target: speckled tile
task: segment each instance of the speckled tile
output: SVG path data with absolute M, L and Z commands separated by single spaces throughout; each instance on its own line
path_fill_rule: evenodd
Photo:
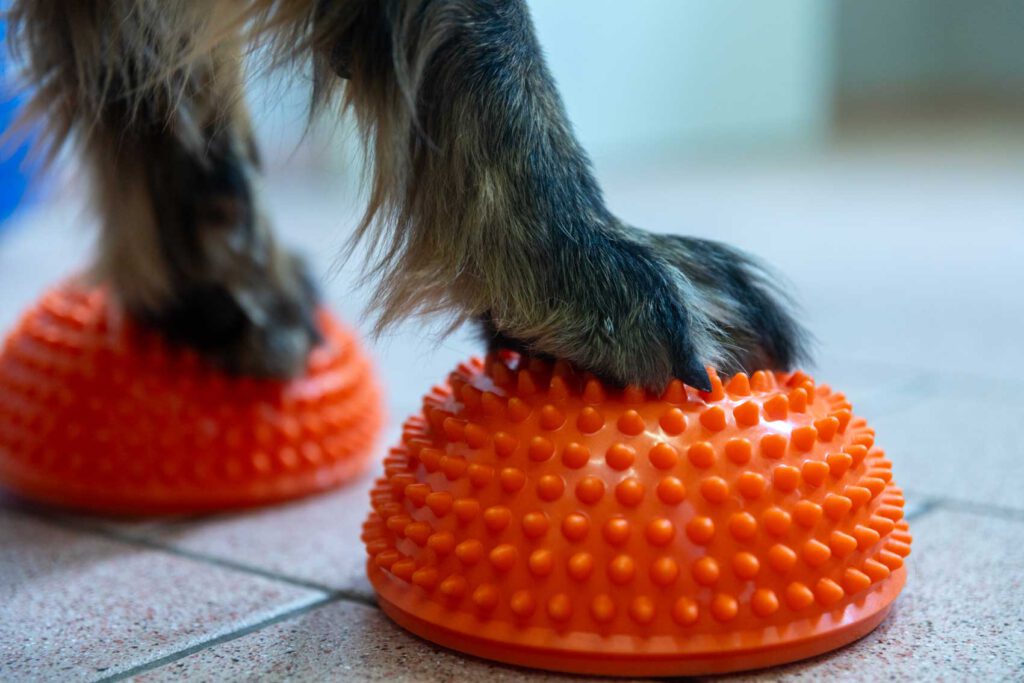
M 915 524 L 915 550 L 911 560 L 909 584 L 889 619 L 870 636 L 841 651 L 806 662 L 735 677 L 739 680 L 938 680 L 1012 680 L 1024 671 L 1024 585 L 1018 580 L 1024 569 L 1024 524 L 937 510 Z M 414 681 L 447 681 L 484 677 L 488 680 L 546 680 L 557 677 L 484 663 L 474 658 L 463 658 L 403 634 L 379 613 L 347 602 L 328 606 L 199 653 L 142 676 L 141 680 L 209 679 L 244 680 L 262 679 L 285 680 L 342 679 Z
M 888 619 L 873 633 L 843 650 L 800 663 L 729 677 L 737 681 L 802 680 L 949 680 L 1019 680 L 1024 671 L 1024 536 L 1024 524 L 959 512 L 936 510 L 914 523 L 914 551 L 909 560 L 909 582 Z M 477 659 L 459 656 L 402 633 L 379 612 L 343 602 L 325 607 L 198 653 L 141 676 L 141 680 L 283 680 L 298 681 L 322 679 L 419 681 L 494 680 L 543 681 L 561 677 L 485 663 Z
M 322 594 L 312 591 L 65 529 L 10 511 L 0 511 L 0 634 L 0 681 L 33 680 L 86 681 L 108 676 L 322 598 Z
M 108 516 L 59 508 L 22 498 L 0 487 L 0 508 L 23 513 L 39 518 L 48 519 L 61 525 L 87 531 L 97 531 L 109 536 L 126 540 L 143 539 L 148 535 L 152 535 L 159 527 L 175 522 L 180 522 L 190 518 L 183 516 L 145 517 Z
M 912 523 L 913 552 L 908 561 L 908 583 L 887 620 L 867 637 L 839 651 L 800 663 L 727 678 L 731 682 L 840 680 L 845 681 L 1010 681 L 1024 678 L 1024 523 L 937 509 Z
M 901 410 L 873 417 L 872 424 L 877 431 L 877 443 L 885 449 L 893 462 L 896 481 L 915 496 L 951 498 L 972 503 L 999 506 L 1024 511 L 1024 496 L 1020 487 L 1024 481 L 1024 442 L 1020 440 L 1019 427 L 1024 421 L 1024 403 L 1016 393 L 1001 385 L 984 381 L 970 382 L 963 379 L 936 379 L 931 386 Z
M 477 681 L 504 683 L 526 680 L 537 683 L 585 680 L 590 679 L 531 671 L 464 656 L 435 646 L 407 633 L 391 622 L 378 610 L 351 603 L 341 602 L 322 607 L 235 640 L 220 644 L 131 679 L 135 681 L 322 681 L 387 681 L 391 683 Z
M 379 468 L 375 466 L 372 472 L 336 491 L 264 509 L 214 516 L 156 528 L 149 537 L 152 541 L 178 549 L 267 571 L 334 589 L 348 591 L 371 599 L 372 591 L 365 577 L 366 553 L 360 540 L 361 526 L 369 509 L 369 489 Z

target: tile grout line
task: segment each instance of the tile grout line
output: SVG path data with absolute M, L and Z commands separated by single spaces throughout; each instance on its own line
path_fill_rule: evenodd
M 935 510 L 939 507 L 939 501 L 936 499 L 927 497 L 919 500 L 921 501 L 916 504 L 916 509 L 911 513 L 906 515 L 905 518 L 908 522 L 920 519 Z
M 919 518 L 934 511 L 943 510 L 958 512 L 1003 519 L 1009 521 L 1024 522 L 1024 510 L 997 504 L 981 503 L 968 500 L 937 495 L 926 495 L 911 489 L 905 493 L 919 509 L 907 516 L 908 521 Z
M 277 614 L 255 623 L 196 644 L 152 661 L 144 663 L 104 678 L 97 679 L 97 683 L 111 683 L 159 668 L 207 649 L 239 638 L 335 602 L 350 602 L 377 609 L 375 600 L 350 591 L 335 589 L 318 583 L 277 574 L 270 571 L 161 544 L 151 540 L 120 533 L 85 523 L 64 520 L 41 511 L 17 509 L 16 512 L 62 528 L 81 531 L 128 545 L 144 548 L 227 569 L 320 592 L 323 596 L 309 603 Z M 939 497 L 924 497 L 915 512 L 907 517 L 908 521 L 917 520 L 939 510 L 957 511 L 1001 518 L 1018 522 L 1024 521 L 1024 512 L 999 506 Z
M 21 510 L 23 514 L 64 529 L 80 531 L 128 545 L 156 551 L 197 562 L 252 575 L 269 580 L 311 590 L 376 609 L 377 605 L 376 601 L 369 597 L 350 590 L 336 588 L 323 584 L 278 573 L 257 567 L 170 546 L 148 539 L 120 533 L 85 523 L 65 520 L 40 512 Z
M 232 641 L 276 624 L 293 618 L 335 602 L 344 601 L 344 596 L 338 591 L 304 605 L 288 610 L 241 628 L 192 645 L 154 660 L 140 664 L 120 672 L 96 680 L 95 683 L 111 683 L 124 680 L 137 675 L 160 668 L 215 646 Z
M 939 498 L 934 501 L 935 507 L 946 510 L 1002 519 L 1007 521 L 1018 522 L 1024 522 L 1024 511 L 997 505 L 973 502 L 964 500 L 947 498 Z

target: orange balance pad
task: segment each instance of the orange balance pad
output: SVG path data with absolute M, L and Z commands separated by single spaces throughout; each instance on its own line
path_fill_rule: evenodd
M 318 319 L 326 341 L 311 353 L 306 376 L 285 383 L 229 377 L 205 365 L 190 351 L 169 347 L 159 337 L 126 321 L 104 290 L 67 283 L 47 293 L 38 305 L 26 313 L 4 344 L 0 360 L 0 483 L 27 497 L 68 506 L 114 513 L 182 513 L 257 505 L 305 495 L 339 485 L 363 469 L 381 423 L 380 393 L 369 362 L 352 333 L 323 311 Z
M 911 538 L 903 514 L 903 495 L 892 481 L 891 466 L 864 420 L 853 416 L 849 401 L 801 373 L 736 375 L 725 385 L 715 376 L 711 393 L 701 393 L 675 380 L 660 397 L 635 389 L 614 391 L 559 364 L 521 360 L 510 354 L 464 364 L 425 399 L 423 413 L 407 421 L 402 442 L 386 459 L 386 473 L 372 492 L 372 511 L 364 527 L 369 575 L 384 610 L 398 623 L 426 639 L 479 656 L 527 666 L 582 673 L 616 675 L 670 675 L 716 673 L 774 665 L 826 652 L 863 636 L 881 622 L 904 583 Z

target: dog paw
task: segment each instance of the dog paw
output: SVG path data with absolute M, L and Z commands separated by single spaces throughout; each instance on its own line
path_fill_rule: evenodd
M 230 374 L 260 378 L 287 379 L 305 371 L 307 355 L 321 339 L 316 323 L 318 295 L 301 261 L 289 255 L 282 255 L 273 269 L 242 271 L 229 280 L 189 284 L 180 288 L 170 302 L 158 309 L 135 313 L 135 317 L 164 336 L 169 342 L 191 348 L 214 366 Z
M 724 244 L 684 237 L 655 235 L 622 226 L 590 235 L 584 251 L 578 244 L 562 244 L 549 269 L 533 278 L 548 284 L 542 302 L 508 316 L 508 306 L 496 305 L 482 320 L 483 335 L 492 348 L 509 348 L 527 354 L 566 359 L 616 385 L 636 384 L 657 392 L 674 376 L 699 389 L 711 389 L 706 369 L 709 365 L 724 373 L 765 368 L 787 369 L 804 357 L 807 339 L 787 308 L 786 300 L 768 275 L 753 259 Z
M 778 276 L 756 259 L 735 248 L 720 242 L 683 236 L 640 233 L 653 250 L 683 276 L 694 290 L 693 305 L 699 306 L 711 324 L 708 330 L 713 339 L 719 369 L 726 373 L 764 369 L 788 370 L 809 359 L 810 336 L 792 314 L 793 303 Z

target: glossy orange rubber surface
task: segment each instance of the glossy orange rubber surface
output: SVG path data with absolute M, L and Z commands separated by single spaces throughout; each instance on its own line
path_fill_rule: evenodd
M 634 388 L 615 392 L 559 363 L 525 362 L 511 353 L 465 364 L 425 398 L 423 413 L 407 420 L 401 444 L 385 460 L 385 473 L 371 494 L 373 510 L 364 526 L 369 575 L 385 612 L 421 637 L 476 655 L 527 666 L 582 673 L 617 675 L 675 675 L 723 672 L 767 666 L 820 654 L 863 636 L 883 619 L 903 585 L 911 538 L 903 514 L 903 494 L 892 481 L 891 466 L 864 420 L 853 416 L 847 399 L 801 373 L 737 375 L 724 384 L 715 376 L 711 393 L 701 393 L 675 380 L 659 398 Z
M 344 483 L 364 468 L 381 423 L 381 396 L 370 363 L 352 334 L 324 311 L 318 319 L 326 341 L 311 353 L 306 376 L 285 383 L 229 377 L 204 365 L 191 351 L 169 347 L 156 335 L 126 321 L 103 290 L 67 283 L 54 289 L 26 314 L 5 341 L 0 356 L 0 483 L 29 498 L 85 509 L 124 514 L 183 513 L 257 505 L 310 494 Z

